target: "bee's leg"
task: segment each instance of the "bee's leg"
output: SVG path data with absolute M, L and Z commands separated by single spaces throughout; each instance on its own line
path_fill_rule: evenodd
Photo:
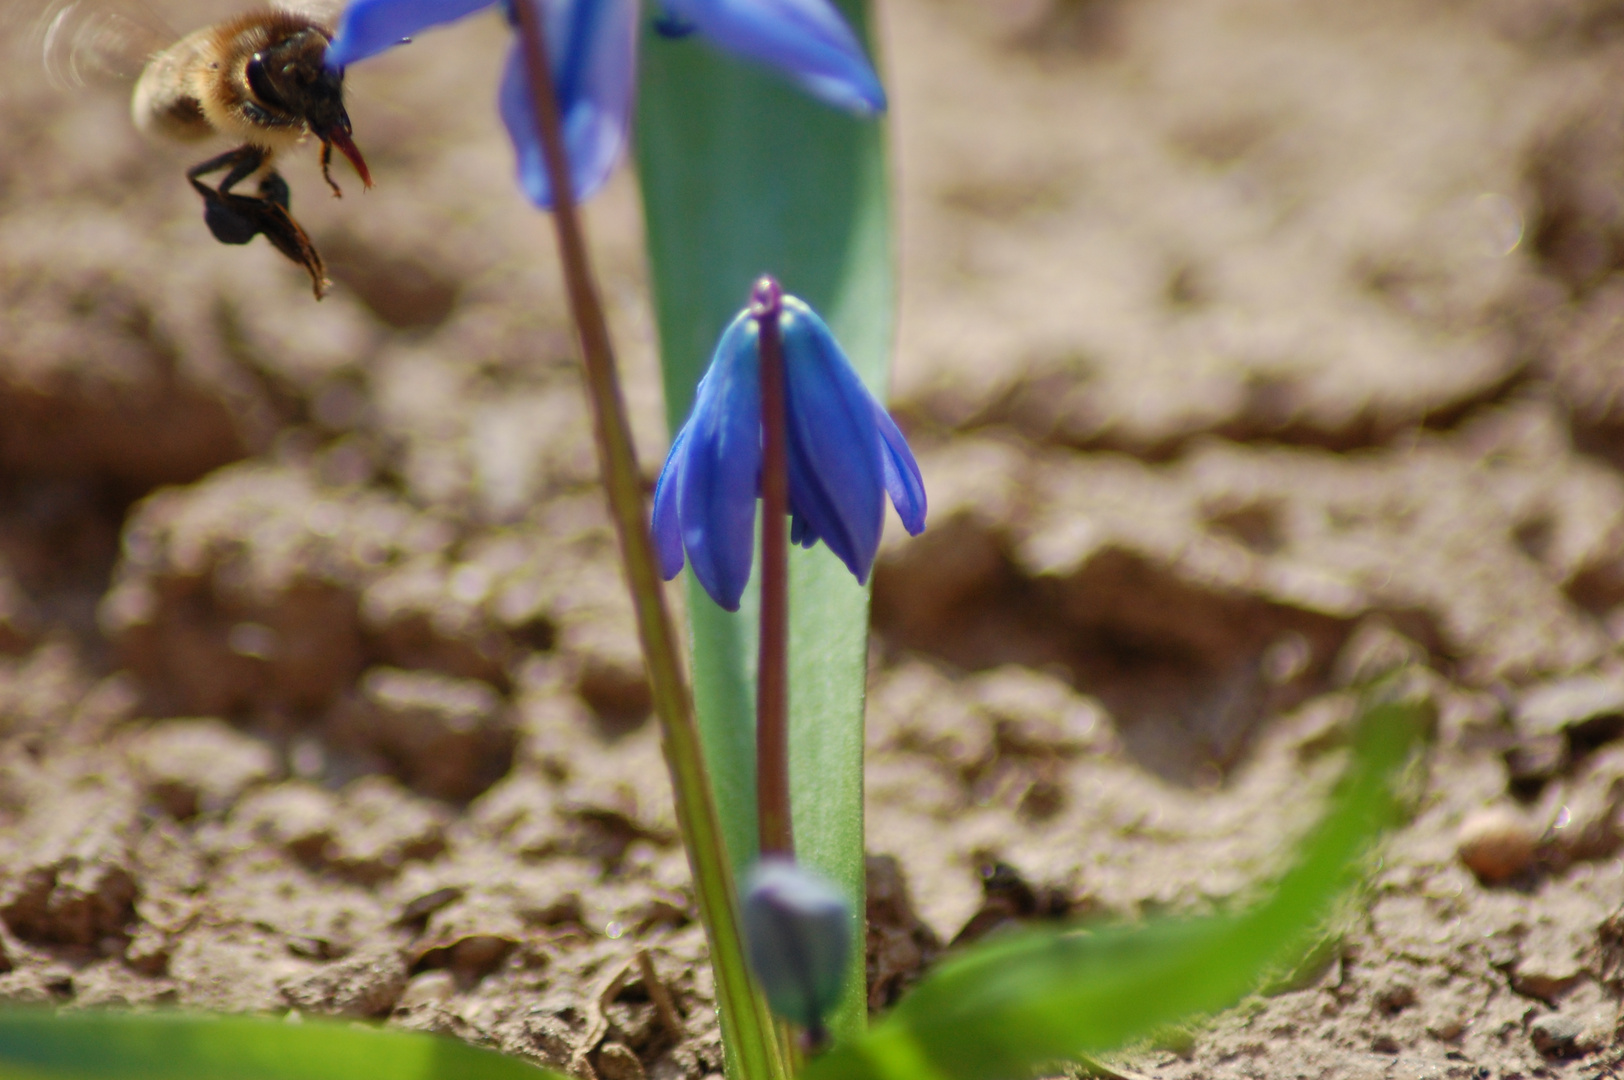
M 328 284 L 323 261 L 306 233 L 288 211 L 289 191 L 285 180 L 274 171 L 266 174 L 259 185 L 260 197 L 235 194 L 226 189 L 263 165 L 264 153 L 238 157 L 241 151 L 235 151 L 189 172 L 188 179 L 205 203 L 205 222 L 216 239 L 226 244 L 246 244 L 261 233 L 284 255 L 304 268 L 310 276 L 317 300 L 324 296 Z M 217 190 L 209 187 L 196 177 L 229 165 L 232 170 Z
M 329 284 L 322 259 L 309 237 L 280 203 L 266 200 L 252 200 L 264 209 L 257 224 L 271 243 L 288 258 L 304 267 L 309 274 L 316 299 L 322 299 Z
M 281 206 L 284 211 L 290 211 L 290 189 L 284 178 L 277 171 L 272 170 L 267 172 L 261 180 L 259 186 L 260 197 Z
M 335 198 L 342 197 L 342 190 L 330 175 L 330 168 L 332 148 L 332 144 L 324 140 L 321 148 L 320 161 L 323 177 L 332 190 Z
M 215 198 L 206 208 L 206 218 L 216 238 L 226 243 L 245 243 L 261 233 L 285 256 L 305 269 L 310 277 L 316 298 L 321 300 L 329 283 L 322 258 L 309 237 L 281 202 L 270 197 L 260 198 L 231 194 L 211 193 Z
M 261 167 L 268 156 L 268 151 L 252 144 L 247 144 L 201 163 L 188 170 L 186 175 L 195 187 L 199 187 L 198 178 L 228 168 L 227 174 L 219 183 L 216 190 L 222 195 L 229 193 L 231 188 Z
M 229 194 L 224 195 L 193 178 L 188 179 L 203 200 L 205 222 L 213 235 L 220 243 L 236 245 L 246 244 L 262 231 L 255 219 L 260 215 L 252 204 L 262 201 Z
M 266 150 L 247 144 L 196 165 L 186 172 L 187 179 L 204 201 L 205 222 L 217 240 L 227 244 L 245 244 L 263 230 L 256 222 L 259 215 L 250 204 L 257 201 L 230 194 L 230 188 L 261 166 L 266 158 Z M 229 170 L 216 189 L 211 188 L 198 178 L 223 169 Z

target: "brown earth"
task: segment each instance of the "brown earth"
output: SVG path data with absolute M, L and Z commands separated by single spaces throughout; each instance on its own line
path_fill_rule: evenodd
M 870 792 L 873 1001 L 883 1007 L 944 947 L 1013 919 L 1205 910 L 1270 874 L 1323 795 L 1360 678 L 1418 660 L 1441 718 L 1415 820 L 1392 840 L 1358 912 L 1308 965 L 1226 1015 L 1125 1058 L 1124 1068 L 1160 1078 L 1589 1078 L 1618 1074 L 1624 969 L 1624 210 L 1624 7 L 1613 0 L 1384 0 L 1338 5 L 1259 0 L 883 0 L 900 217 L 903 307 L 894 404 L 919 453 L 933 507 L 923 538 L 889 537 L 876 577 Z M 701 1077 L 721 1067 L 709 977 L 605 515 L 547 225 L 519 199 L 492 100 L 503 27 L 484 16 L 354 69 L 354 120 L 378 188 L 328 200 L 310 156 L 287 165 L 299 213 L 327 255 L 338 288 L 317 306 L 302 275 L 262 243 L 228 249 L 209 240 L 181 174 L 200 152 L 141 143 L 119 88 L 52 89 L 29 53 L 23 0 L 10 0 L 0 108 L 0 998 L 351 1015 L 452 1033 L 604 1080 Z M 589 214 L 648 468 L 664 447 L 634 190 L 624 173 Z M 224 13 L 178 0 L 161 13 L 185 29 Z

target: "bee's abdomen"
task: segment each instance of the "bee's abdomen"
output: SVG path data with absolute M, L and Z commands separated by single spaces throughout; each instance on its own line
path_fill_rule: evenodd
M 203 37 L 195 32 L 153 57 L 148 63 L 137 81 L 132 99 L 132 113 L 136 127 L 144 133 L 193 142 L 208 136 L 213 130 L 192 84 L 191 72 L 201 63 Z

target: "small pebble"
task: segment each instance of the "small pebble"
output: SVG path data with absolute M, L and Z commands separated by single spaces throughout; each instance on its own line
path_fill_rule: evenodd
M 1485 884 L 1498 884 L 1515 877 L 1527 870 L 1534 860 L 1537 844 L 1535 831 L 1524 817 L 1508 807 L 1496 806 L 1477 810 L 1468 815 L 1461 825 L 1458 836 L 1457 852 L 1463 863 Z
M 1547 1057 L 1575 1057 L 1584 1056 L 1601 1048 L 1605 1041 L 1597 1032 L 1587 1025 L 1583 1018 L 1557 1013 L 1537 1018 L 1530 1026 L 1530 1039 L 1536 1050 Z
M 645 1080 L 646 1074 L 641 1062 L 630 1048 L 620 1042 L 608 1042 L 599 1051 L 597 1057 L 597 1071 L 604 1080 Z
M 451 999 L 456 993 L 455 977 L 447 970 L 430 970 L 422 973 L 412 978 L 402 994 L 396 1007 L 399 1012 L 419 1007 L 442 1003 Z

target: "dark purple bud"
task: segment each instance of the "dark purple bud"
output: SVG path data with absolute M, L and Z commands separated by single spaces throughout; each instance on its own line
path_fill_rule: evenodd
M 814 1046 L 825 1041 L 824 1019 L 840 998 L 852 941 L 852 912 L 848 901 L 829 881 L 788 859 L 771 857 L 757 864 L 749 878 L 743 905 L 743 921 L 750 962 L 774 1011 L 805 1028 Z

